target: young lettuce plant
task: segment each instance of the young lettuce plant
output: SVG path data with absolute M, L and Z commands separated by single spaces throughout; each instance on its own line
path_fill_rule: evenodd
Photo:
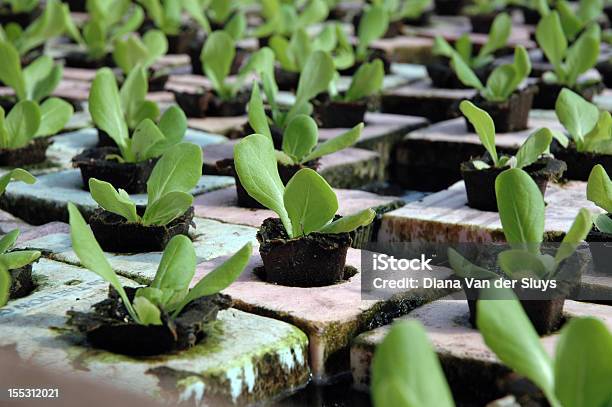
M 478 90 L 481 96 L 486 100 L 492 102 L 503 102 L 509 99 L 512 94 L 518 89 L 521 84 L 528 76 L 531 71 L 531 63 L 528 54 L 524 47 L 518 46 L 515 50 L 513 63 L 501 65 L 494 69 L 487 81 L 485 86 L 470 67 L 466 63 L 458 53 L 454 53 L 451 60 L 451 64 L 461 82 L 468 86 Z
M 612 182 L 603 166 L 599 165 L 594 166 L 590 174 L 587 185 L 587 199 L 606 211 L 606 214 L 601 214 L 596 217 L 594 221 L 595 225 L 600 232 L 607 234 L 612 234 L 612 219 L 609 217 L 612 212 Z
M 293 239 L 302 237 L 311 233 L 334 234 L 351 232 L 359 227 L 370 224 L 374 218 L 375 212 L 369 209 L 334 220 L 338 207 L 337 198 L 333 190 L 325 180 L 313 170 L 305 168 L 297 172 L 285 187 L 279 177 L 275 150 L 270 140 L 266 136 L 255 134 L 246 137 L 235 146 L 234 154 L 236 171 L 243 186 L 252 198 L 278 215 L 289 237 Z
M 460 110 L 471 123 L 479 137 L 481 142 L 487 151 L 491 159 L 493 168 L 525 168 L 537 161 L 541 156 L 549 151 L 550 144 L 555 136 L 553 132 L 547 128 L 543 128 L 530 135 L 521 146 L 515 156 L 499 155 L 496 148 L 495 137 L 495 126 L 491 117 L 487 112 L 479 108 L 469 101 L 465 100 L 460 103 Z M 481 160 L 473 160 L 472 163 L 476 169 L 486 169 L 492 166 Z
M 602 15 L 604 6 L 604 0 L 580 0 L 577 8 L 572 6 L 567 0 L 557 0 L 555 4 L 555 10 L 558 12 L 564 32 L 568 40 L 572 41 L 584 28 L 593 23 Z
M 70 220 L 72 244 L 74 250 L 84 267 L 95 273 L 110 283 L 120 296 L 127 311 L 134 323 L 145 325 L 162 325 L 163 320 L 176 318 L 189 303 L 202 297 L 213 295 L 228 287 L 242 273 L 249 261 L 252 250 L 251 243 L 247 244 L 220 266 L 204 277 L 189 290 L 190 284 L 194 276 L 197 262 L 196 254 L 192 243 L 188 237 L 181 235 L 173 237 L 165 249 L 154 280 L 151 285 L 137 290 L 133 301 L 130 300 L 118 277 L 113 270 L 89 227 L 76 207 L 70 202 L 68 206 Z
M 287 165 L 301 165 L 354 145 L 359 138 L 363 128 L 363 122 L 352 129 L 336 137 L 318 145 L 318 128 L 315 120 L 305 114 L 299 114 L 292 119 L 283 133 L 282 151 L 276 151 L 277 159 L 280 163 Z M 254 84 L 248 110 L 249 123 L 255 132 L 264 136 L 271 142 L 273 140 L 258 87 Z
M 208 18 L 216 25 L 223 28 L 224 31 L 231 35 L 234 40 L 237 41 L 243 38 L 247 28 L 247 22 L 245 14 L 241 9 L 241 5 L 239 1 L 231 0 L 210 0 L 206 12 Z
M 145 226 L 164 226 L 181 216 L 190 208 L 193 202 L 191 191 L 197 184 L 200 179 L 202 171 L 202 149 L 194 144 L 182 143 L 174 146 L 167 150 L 155 166 L 147 184 L 147 192 L 148 200 L 145 212 L 142 217 L 138 215 L 136 203 L 132 201 L 127 193 L 121 189 L 117 190 L 109 183 L 92 178 L 89 182 L 89 188 L 93 199 L 104 209 L 122 217 L 129 223 L 141 224 Z
M 93 121 L 97 128 L 107 133 L 115 142 L 119 148 L 121 156 L 116 158 L 123 162 L 140 162 L 160 156 L 169 148 L 178 143 L 183 139 L 187 126 L 187 119 L 181 109 L 176 106 L 170 107 L 160 118 L 158 126 L 153 121 L 158 115 L 159 111 L 156 105 L 152 102 L 144 100 L 146 93 L 146 77 L 142 67 L 137 67 L 130 74 L 119 93 L 113 72 L 109 68 L 104 68 L 98 71 L 91 87 L 89 98 L 89 110 Z M 129 133 L 132 126 L 136 126 L 131 138 Z
M 509 1 L 507 0 L 473 0 L 469 5 L 465 7 L 465 12 L 469 15 L 476 15 L 489 14 L 497 12 L 504 9 L 508 5 Z
M 610 113 L 606 111 L 600 111 L 594 104 L 590 103 L 577 94 L 565 87 L 560 93 L 555 106 L 556 114 L 558 118 L 570 135 L 575 144 L 577 152 L 585 152 L 601 154 L 612 154 L 612 117 Z
M 29 13 L 33 11 L 39 4 L 41 0 L 4 0 L 3 3 L 7 4 L 12 14 L 25 13 Z
M 599 54 L 601 35 L 601 30 L 597 24 L 590 25 L 576 40 L 572 45 L 568 47 L 568 39 L 563 30 L 561 19 L 558 12 L 554 11 L 541 19 L 536 29 L 536 38 L 539 45 L 546 57 L 553 67 L 553 72 L 546 72 L 542 79 L 548 83 L 554 83 L 571 88 L 575 88 L 581 75 L 596 65 Z
M 173 36 L 180 34 L 182 25 L 182 16 L 183 12 L 187 13 L 206 33 L 210 33 L 210 25 L 206 17 L 202 6 L 200 0 L 137 0 L 144 8 L 148 17 L 153 21 L 154 25 L 166 35 Z
M 486 344 L 504 364 L 539 387 L 543 392 L 551 406 L 558 407 L 608 406 L 612 398 L 612 389 L 608 380 L 612 374 L 612 355 L 609 351 L 612 346 L 612 334 L 604 323 L 595 318 L 571 318 L 561 330 L 553 358 L 545 350 L 539 337 L 520 304 L 511 291 L 502 299 L 485 299 L 477 302 L 477 326 Z M 499 297 L 499 292 L 491 294 Z
M 276 34 L 289 37 L 293 31 L 299 28 L 305 28 L 324 21 L 327 17 L 329 13 L 329 9 L 325 0 L 309 0 L 307 4 L 299 12 L 294 2 L 286 2 L 282 0 L 267 0 L 262 3 L 262 16 L 265 22 L 252 31 L 252 35 L 257 38 L 263 38 L 272 36 Z
M 481 68 L 491 63 L 494 59 L 494 53 L 506 45 L 512 29 L 512 21 L 510 17 L 507 13 L 501 13 L 495 19 L 492 25 L 485 45 L 480 48 L 479 52 L 475 56 L 473 53 L 473 46 L 469 34 L 465 34 L 458 38 L 453 48 L 442 36 L 436 36 L 433 49 L 434 55 L 443 56 L 452 60 L 453 56 L 458 55 L 468 67 L 474 70 Z
M 355 73 L 352 78 L 348 89 L 343 95 L 337 92 L 330 91 L 333 100 L 337 100 L 345 102 L 356 102 L 366 99 L 379 93 L 383 89 L 385 75 L 383 62 L 379 59 L 375 59 L 374 61 L 365 63 L 362 64 Z
M 383 7 L 387 13 L 389 21 L 393 22 L 408 19 L 417 19 L 433 4 L 432 0 L 414 0 L 410 1 L 392 0 L 372 0 L 368 2 L 372 5 Z
M 383 6 L 379 5 L 371 5 L 365 10 L 359 24 L 357 31 L 357 45 L 355 51 L 355 59 L 359 62 L 364 62 L 368 57 L 369 48 L 372 42 L 383 37 L 389 26 L 389 15 Z
M 117 39 L 114 45 L 113 58 L 118 67 L 127 75 L 138 66 L 140 66 L 147 71 L 160 57 L 165 55 L 168 49 L 168 42 L 165 35 L 160 30 L 148 30 L 141 39 L 137 34 L 131 34 L 125 38 Z

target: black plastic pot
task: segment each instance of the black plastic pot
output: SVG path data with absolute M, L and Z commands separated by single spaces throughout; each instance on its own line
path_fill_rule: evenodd
M 495 181 L 498 175 L 508 168 L 491 168 L 478 170 L 474 166 L 472 161 L 461 163 L 461 174 L 464 180 L 467 194 L 468 204 L 471 208 L 487 211 L 498 212 L 495 190 Z M 548 157 L 544 157 L 524 169 L 533 179 L 544 196 L 549 181 L 559 179 L 563 174 L 566 169 L 566 164 L 562 161 Z M 487 162 L 489 158 L 484 158 L 483 161 Z
M 9 299 L 15 299 L 24 297 L 31 293 L 35 289 L 35 284 L 32 277 L 32 265 L 30 264 L 21 268 L 10 270 L 9 271 L 11 278 L 11 285 L 9 291 Z
M 487 112 L 491 117 L 495 125 L 496 132 L 501 133 L 506 133 L 524 130 L 528 128 L 529 113 L 537 90 L 537 86 L 529 86 L 513 93 L 507 101 L 503 102 L 491 102 L 478 95 L 471 100 L 474 104 Z M 466 125 L 469 131 L 474 132 L 474 128 L 467 118 L 465 118 Z
M 188 117 L 225 117 L 240 116 L 246 114 L 246 106 L 250 97 L 248 92 L 239 92 L 233 100 L 229 101 L 225 101 L 218 97 L 214 91 L 210 90 L 202 90 L 198 92 L 187 92 L 174 90 L 173 92 L 177 103 L 183 110 Z
M 173 237 L 179 235 L 188 235 L 189 229 L 193 224 L 194 210 L 192 206 L 186 213 L 164 226 L 146 226 L 134 223 L 128 223 L 123 217 L 99 208 L 94 213 L 89 220 L 89 224 L 96 239 L 104 251 L 115 253 L 142 253 L 163 251 Z M 140 216 L 144 214 L 145 207 L 138 206 L 137 210 Z
M 533 102 L 533 108 L 538 109 L 554 110 L 556 101 L 560 92 L 566 86 L 559 85 L 557 84 L 544 82 L 543 80 L 539 80 L 537 85 L 539 89 L 538 93 L 535 96 Z M 572 88 L 571 90 L 577 93 L 587 100 L 592 101 L 594 96 L 601 92 L 605 88 L 601 82 L 589 82 L 584 84 L 583 84 L 576 88 Z
M 465 85 L 460 81 L 455 72 L 450 65 L 450 62 L 448 58 L 437 58 L 436 60 L 426 65 L 427 72 L 432 82 L 433 87 L 445 89 L 465 89 L 469 87 Z M 488 64 L 488 65 L 475 69 L 474 72 L 483 84 L 485 83 L 493 69 L 492 64 Z
M 610 59 L 598 63 L 596 67 L 600 74 L 604 83 L 607 88 L 612 88 L 612 60 Z
M 162 316 L 162 325 L 140 325 L 133 322 L 117 292 L 111 286 L 108 298 L 92 306 L 92 311 L 87 313 L 72 311 L 67 312 L 69 318 L 67 323 L 75 327 L 79 332 L 84 333 L 93 347 L 121 354 L 136 356 L 152 356 L 187 349 L 195 345 L 206 337 L 206 330 L 209 323 L 216 320 L 218 311 L 231 307 L 232 301 L 230 297 L 219 294 L 201 298 L 192 302 L 185 307 L 175 320 L 171 320 L 165 312 Z M 136 292 L 136 288 L 126 287 L 126 293 L 132 301 Z
M 551 151 L 555 157 L 567 163 L 567 170 L 564 177 L 570 180 L 587 181 L 592 169 L 596 164 L 600 164 L 605 168 L 608 173 L 612 173 L 612 155 L 583 152 L 578 152 L 574 143 L 571 141 L 567 148 L 563 148 L 554 140 L 551 146 Z
M 441 15 L 448 15 L 455 16 L 460 15 L 462 10 L 466 3 L 466 0 L 435 0 L 435 10 L 436 14 Z
M 269 218 L 264 221 L 257 234 L 257 238 L 260 244 L 260 254 L 263 261 L 266 282 L 287 286 L 306 287 L 314 287 L 331 285 L 343 280 L 347 251 L 353 241 L 348 233 L 336 234 L 326 234 L 312 233 L 304 237 L 293 239 L 289 238 L 280 220 L 273 218 Z
M 368 107 L 368 100 L 353 101 L 349 102 L 340 100 L 331 100 L 328 94 L 322 94 L 313 101 L 314 109 L 314 116 L 321 128 L 351 128 L 365 121 L 365 117 Z
M 121 163 L 117 161 L 105 159 L 108 155 L 119 154 L 119 149 L 111 147 L 100 147 L 86 150 L 72 159 L 73 166 L 80 169 L 85 189 L 89 189 L 88 183 L 90 178 L 94 178 L 111 183 L 116 189 L 120 188 L 131 194 L 146 193 L 146 184 L 158 159 L 150 159 L 146 161 L 138 163 Z
M 31 142 L 24 147 L 13 149 L 0 149 L 0 166 L 11 167 L 17 167 L 43 163 L 46 159 L 46 152 L 48 148 L 53 142 L 53 141 L 46 137 L 34 138 Z

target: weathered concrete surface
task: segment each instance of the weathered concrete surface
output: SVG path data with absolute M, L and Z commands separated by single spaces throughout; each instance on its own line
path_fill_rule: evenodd
M 266 209 L 254 209 L 238 207 L 235 188 L 231 187 L 215 191 L 200 196 L 194 201 L 195 215 L 199 217 L 217 220 L 226 223 L 250 226 L 258 228 L 266 218 L 278 216 L 273 212 Z M 349 215 L 368 208 L 374 209 L 380 217 L 385 213 L 402 206 L 404 202 L 395 197 L 386 197 L 362 191 L 337 189 L 336 193 L 339 203 L 338 215 Z M 358 229 L 354 241 L 354 247 L 360 247 L 374 238 L 379 226 L 378 216 L 370 227 Z
M 457 400 L 467 396 L 479 406 L 496 398 L 506 396 L 512 389 L 509 385 L 517 380 L 486 346 L 480 333 L 469 325 L 469 312 L 466 300 L 452 300 L 447 297 L 442 300 L 436 301 L 419 308 L 396 320 L 418 320 L 423 324 L 443 367 L 447 379 Z M 384 326 L 358 336 L 354 341 L 351 348 L 351 367 L 355 387 L 362 390 L 368 390 L 370 376 L 370 364 L 376 346 L 382 341 L 389 330 L 389 326 Z M 567 317 L 594 316 L 602 320 L 612 329 L 612 307 L 571 301 L 566 301 L 564 313 Z M 555 334 L 541 339 L 546 350 L 552 355 L 559 335 Z M 482 400 L 474 400 L 475 397 Z
M 266 283 L 259 278 L 252 270 L 262 265 L 259 255 L 255 253 L 248 268 L 232 286 L 225 291 L 234 298 L 236 307 L 244 311 L 283 320 L 297 326 L 309 336 L 309 346 L 310 364 L 314 380 L 323 382 L 348 369 L 349 358 L 348 351 L 351 340 L 360 333 L 389 322 L 392 318 L 405 313 L 424 303 L 448 294 L 448 290 L 414 288 L 387 300 L 361 300 L 361 275 L 358 271 L 353 277 L 341 283 L 326 287 L 304 288 L 288 287 Z M 359 272 L 361 263 L 360 251 L 350 249 L 347 258 L 347 265 L 355 267 Z M 196 276 L 200 276 L 208 272 L 224 259 L 217 259 L 198 266 Z M 449 269 L 434 268 L 434 272 L 438 278 L 447 278 L 451 273 Z
M 197 129 L 214 134 L 228 136 L 242 132 L 243 126 L 247 121 L 247 116 L 235 116 L 233 117 L 219 117 L 197 118 L 189 118 L 188 123 L 191 128 Z
M 86 311 L 92 304 L 106 297 L 108 285 L 93 273 L 71 266 L 42 259 L 35 267 L 35 275 L 40 285 L 37 291 L 25 298 L 12 301 L 0 311 L 0 322 L 4 330 L 0 340 L 0 347 L 14 347 L 19 357 L 58 372 L 80 372 L 84 376 L 122 389 L 134 391 L 171 405 L 184 401 L 207 405 L 221 402 L 240 405 L 250 404 L 269 399 L 306 384 L 309 377 L 307 357 L 307 337 L 298 329 L 285 323 L 231 309 L 220 312 L 218 321 L 210 327 L 209 336 L 198 345 L 188 350 L 174 354 L 147 358 L 132 358 L 89 348 L 83 335 L 66 330 L 66 310 L 71 309 Z M 130 286 L 135 284 L 124 279 L 123 283 Z
M 248 242 L 257 245 L 256 237 L 256 229 L 247 226 L 227 224 L 207 219 L 194 218 L 195 228 L 190 230 L 198 262 L 206 261 L 221 256 L 233 254 Z M 45 252 L 46 256 L 55 260 L 75 265 L 82 265 L 73 250 L 70 237 L 66 230 L 58 227 L 50 227 L 49 230 L 42 229 L 40 238 L 33 237 L 27 240 L 22 240 L 18 247 L 37 249 Z M 119 274 L 145 284 L 152 282 L 162 255 L 161 251 L 148 253 L 130 254 L 107 254 L 107 258 L 115 271 Z
M 417 130 L 410 133 L 398 144 L 393 156 L 390 170 L 392 179 L 405 188 L 410 189 L 429 191 L 435 191 L 446 188 L 461 178 L 459 169 L 461 163 L 473 157 L 481 155 L 485 152 L 477 134 L 468 132 L 464 117 L 458 118 L 437 123 L 426 128 Z M 515 153 L 529 135 L 539 128 L 547 127 L 553 130 L 562 130 L 553 111 L 531 111 L 530 118 L 530 128 L 524 131 L 510 133 L 498 134 L 496 138 L 496 144 L 500 153 Z
M 67 202 L 73 202 L 87 216 L 97 208 L 97 204 L 91 197 L 90 193 L 83 188 L 81 176 L 78 168 L 39 176 L 37 182 L 32 185 L 20 183 L 11 183 L 4 194 L 0 199 L 0 206 L 4 209 L 31 224 L 38 225 L 53 221 L 67 221 Z M 220 188 L 226 187 L 234 184 L 233 177 L 215 176 L 203 176 L 192 194 L 197 195 Z M 140 205 L 145 205 L 147 200 L 146 194 L 132 195 L 133 200 Z

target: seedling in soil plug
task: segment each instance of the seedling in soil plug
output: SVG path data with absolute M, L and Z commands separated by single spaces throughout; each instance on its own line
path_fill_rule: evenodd
M 121 299 L 120 303 L 116 302 L 117 312 L 112 315 L 103 315 L 99 308 L 90 314 L 69 312 L 73 318 L 70 322 L 85 332 L 94 345 L 118 352 L 133 354 L 159 354 L 175 349 L 182 349 L 193 345 L 204 336 L 202 324 L 215 319 L 217 307 L 211 317 L 211 304 L 202 310 L 199 301 L 209 298 L 214 306 L 214 296 L 235 281 L 245 268 L 250 258 L 252 250 L 251 243 L 247 244 L 224 263 L 208 274 L 190 289 L 190 284 L 194 276 L 197 260 L 192 242 L 186 236 L 177 236 L 172 239 L 163 254 L 154 280 L 150 286 L 138 288 L 131 299 L 128 293 L 128 289 L 123 287 L 78 209 L 73 204 L 69 203 L 71 234 L 73 248 L 83 266 L 108 281 Z M 151 327 L 164 326 L 165 329 L 136 330 L 140 335 L 134 335 L 134 329 L 130 330 L 131 334 L 126 336 L 124 330 L 126 324 Z M 85 324 L 80 326 L 79 320 L 101 319 L 95 327 Z M 199 320 L 181 321 L 183 310 Z M 100 325 L 108 330 L 114 331 L 115 335 L 110 336 L 97 331 Z M 162 340 L 150 341 L 149 334 L 156 340 L 158 335 Z M 125 314 L 125 318 L 117 318 L 117 314 Z M 166 330 L 171 332 L 169 339 Z
M 165 55 L 168 49 L 168 42 L 163 32 L 156 30 L 148 30 L 141 39 L 137 34 L 131 34 L 124 38 L 117 40 L 114 45 L 113 58 L 117 66 L 127 75 L 138 66 L 140 66 L 147 71 L 160 57 Z
M 355 58 L 357 62 L 363 62 L 368 59 L 370 46 L 374 41 L 383 37 L 389 26 L 389 17 L 387 12 L 382 5 L 371 5 L 365 10 L 359 24 L 357 31 L 357 45 L 355 51 Z
M 222 27 L 224 31 L 231 35 L 234 40 L 238 41 L 243 38 L 247 28 L 247 22 L 245 14 L 241 9 L 241 5 L 239 1 L 231 0 L 211 0 L 206 10 L 206 14 L 212 23 L 218 27 Z
M 41 0 L 6 0 L 2 2 L 9 6 L 10 11 L 14 14 L 25 13 L 29 13 L 33 11 L 39 4 Z
M 510 291 L 504 299 L 485 299 L 478 302 L 478 311 L 477 324 L 486 344 L 504 364 L 539 387 L 552 407 L 607 406 L 612 398 L 612 388 L 609 383 L 612 373 L 612 355 L 609 351 L 612 346 L 612 334 L 602 322 L 595 318 L 571 318 L 560 331 L 554 356 L 550 357 L 520 304 Z
M 473 0 L 471 4 L 465 7 L 465 12 L 469 15 L 480 15 L 491 14 L 502 10 L 508 5 L 509 1 L 507 0 Z
M 563 304 L 568 291 L 580 278 L 578 269 L 565 270 L 561 265 L 563 261 L 571 257 L 592 228 L 592 214 L 586 209 L 581 209 L 567 232 L 554 256 L 547 253 L 543 254 L 541 246 L 544 238 L 545 206 L 541 191 L 531 177 L 521 169 L 513 168 L 503 172 L 497 177 L 495 188 L 497 197 L 498 209 L 505 238 L 511 248 L 503 251 L 497 256 L 497 263 L 504 276 L 512 280 L 529 279 L 536 281 L 548 281 L 555 280 L 557 286 L 546 293 L 539 292 L 541 300 L 534 300 L 530 295 L 535 289 L 515 287 L 517 291 L 527 294 L 527 298 L 522 301 L 525 308 L 537 329 L 542 334 L 549 333 L 558 327 L 562 317 Z M 498 274 L 473 264 L 451 248 L 448 252 L 450 265 L 458 276 L 465 279 L 490 280 L 501 278 Z M 471 322 L 475 321 L 474 299 L 470 299 Z
M 4 306 L 8 301 L 11 287 L 11 277 L 8 270 L 19 268 L 31 263 L 40 257 L 40 252 L 29 251 L 25 252 L 5 253 L 13 247 L 19 234 L 19 230 L 14 230 L 3 237 L 0 241 L 0 307 Z M 0 177 L 0 195 L 4 193 L 8 185 L 12 180 L 19 181 L 29 184 L 34 184 L 37 180 L 30 173 L 22 169 L 14 169 Z
M 210 32 L 210 25 L 204 13 L 204 10 L 199 0 L 183 0 L 179 1 L 173 0 L 137 0 L 144 8 L 148 17 L 153 21 L 154 25 L 166 35 L 173 36 L 180 34 L 183 23 L 182 15 L 185 11 L 206 33 Z
M 263 24 L 254 29 L 251 34 L 257 38 L 265 38 L 270 37 L 276 34 L 289 37 L 294 30 L 301 28 L 306 28 L 314 24 L 322 22 L 327 18 L 329 11 L 327 4 L 325 0 L 310 0 L 300 12 L 294 4 L 290 4 L 281 0 L 271 0 L 265 2 L 262 7 L 262 15 L 265 20 Z
M 352 78 L 349 88 L 343 95 L 337 92 L 332 93 L 332 100 L 346 102 L 358 102 L 378 94 L 382 90 L 385 76 L 383 63 L 379 58 L 371 62 L 362 64 Z
M 612 234 L 612 220 L 609 215 L 612 214 L 612 182 L 602 165 L 596 165 L 592 170 L 588 180 L 587 189 L 587 199 L 606 211 L 606 214 L 601 214 L 596 217 L 594 223 L 599 231 L 606 234 Z
M 372 364 L 371 394 L 374 407 L 420 407 L 424 406 L 451 407 L 455 406 L 452 395 L 440 363 L 423 327 L 418 321 L 395 322 L 382 342 L 376 348 Z
M 577 8 L 572 6 L 567 0 L 558 0 L 555 4 L 555 9 L 558 13 L 560 17 L 563 30 L 568 40 L 573 41 L 580 32 L 586 27 L 592 23 L 596 23 L 598 19 L 602 16 L 604 4 L 604 0 L 580 0 Z

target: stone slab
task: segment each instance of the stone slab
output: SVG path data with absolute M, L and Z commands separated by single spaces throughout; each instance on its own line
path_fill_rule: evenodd
M 217 220 L 226 223 L 244 225 L 258 228 L 267 217 L 278 217 L 274 212 L 266 209 L 258 209 L 242 208 L 237 206 L 235 188 L 231 187 L 211 192 L 198 197 L 194 203 L 195 215 L 199 217 Z M 382 196 L 362 191 L 337 189 L 336 193 L 339 203 L 338 215 L 349 215 L 368 208 L 374 209 L 379 216 L 391 210 L 401 207 L 404 203 L 399 198 Z M 353 247 L 359 247 L 375 238 L 375 234 L 379 226 L 379 220 L 375 219 L 372 225 L 366 228 L 362 228 L 357 232 L 353 242 Z
M 79 169 L 71 169 L 39 176 L 36 183 L 32 185 L 20 183 L 11 183 L 4 194 L 0 199 L 0 206 L 6 210 L 29 223 L 38 225 L 53 221 L 67 221 L 67 203 L 72 202 L 76 205 L 88 216 L 97 206 L 90 193 L 83 188 L 81 175 Z M 197 195 L 220 188 L 226 187 L 234 184 L 233 178 L 221 176 L 203 176 L 193 192 Z M 146 204 L 146 194 L 139 194 L 131 196 L 137 204 Z
M 235 307 L 244 311 L 282 320 L 298 327 L 309 336 L 309 355 L 311 371 L 316 382 L 326 382 L 336 375 L 347 371 L 349 367 L 348 348 L 352 339 L 360 333 L 389 322 L 391 318 L 405 313 L 424 303 L 448 294 L 448 290 L 424 289 L 413 289 L 386 300 L 361 300 L 361 276 L 359 272 L 348 280 L 331 286 L 308 288 L 288 287 L 266 283 L 256 276 L 252 269 L 262 265 L 260 255 L 254 255 L 248 269 L 225 291 L 235 299 Z M 361 258 L 359 250 L 349 249 L 346 264 L 360 270 Z M 210 271 L 214 265 L 224 259 L 219 259 L 199 265 L 196 276 L 200 276 Z M 435 268 L 433 272 L 440 278 L 445 278 L 451 275 L 449 269 Z
M 418 320 L 423 324 L 438 356 L 456 400 L 463 399 L 466 395 L 471 398 L 472 405 L 483 405 L 495 398 L 504 397 L 511 391 L 509 387 L 515 379 L 508 370 L 486 346 L 480 333 L 471 327 L 468 320 L 469 311 L 466 301 L 446 299 L 433 302 L 415 310 L 397 320 Z M 389 330 L 388 325 L 363 334 L 356 338 L 351 349 L 351 367 L 355 387 L 367 391 L 370 379 L 370 366 L 375 348 L 382 341 Z M 602 320 L 612 330 L 612 307 L 571 301 L 566 301 L 564 312 L 567 317 L 594 316 Z M 559 336 L 555 334 L 541 338 L 546 351 L 552 355 Z
M 78 372 L 83 376 L 125 390 L 135 391 L 170 405 L 185 402 L 212 404 L 221 402 L 238 405 L 252 404 L 276 397 L 306 384 L 309 378 L 307 358 L 307 337 L 298 329 L 285 323 L 231 309 L 220 312 L 218 320 L 210 329 L 209 336 L 202 342 L 189 350 L 167 355 L 145 358 L 132 358 L 90 348 L 83 336 L 67 330 L 65 313 L 69 309 L 87 311 L 92 304 L 105 298 L 108 285 L 93 273 L 60 263 L 43 260 L 34 267 L 34 274 L 40 283 L 38 290 L 28 297 L 10 302 L 0 312 L 0 323 L 3 327 L 3 334 L 0 338 L 0 347 L 13 347 L 20 358 L 57 372 Z M 127 286 L 135 283 L 123 280 Z

